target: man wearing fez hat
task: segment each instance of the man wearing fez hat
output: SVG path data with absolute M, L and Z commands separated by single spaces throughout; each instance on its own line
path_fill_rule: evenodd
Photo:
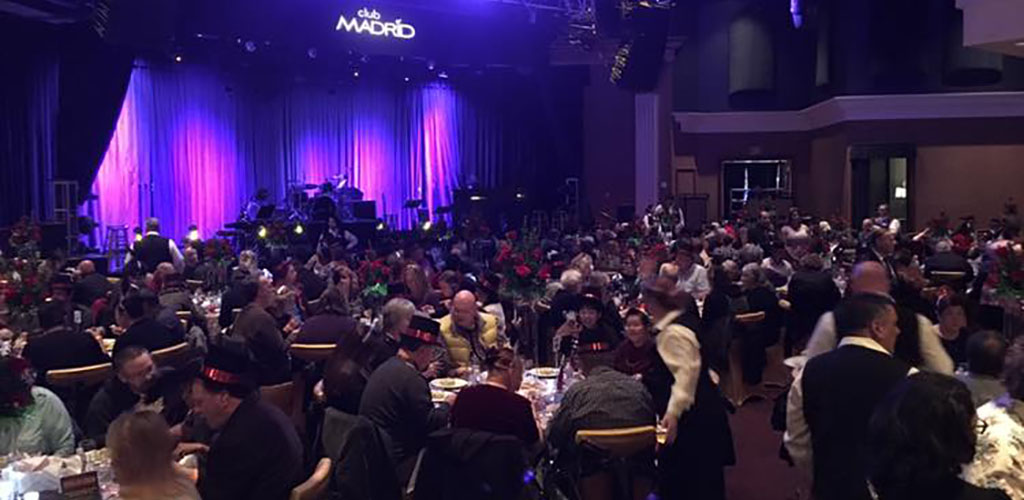
M 370 420 L 383 432 L 390 453 L 396 465 L 399 481 L 403 483 L 410 477 L 416 456 L 425 444 L 428 434 L 446 426 L 450 401 L 435 408 L 427 381 L 421 374 L 435 358 L 435 352 L 439 345 L 440 327 L 438 322 L 421 313 L 417 313 L 411 319 L 409 327 L 400 334 L 398 350 L 396 355 L 379 366 L 370 376 L 360 402 L 359 414 Z
M 256 387 L 255 376 L 247 353 L 241 345 L 226 343 L 212 346 L 203 366 L 193 381 L 190 402 L 193 411 L 215 434 L 209 445 L 188 443 L 181 445 L 180 450 L 206 452 L 197 485 L 202 497 L 207 500 L 230 500 L 243 499 L 279 500 L 288 498 L 291 489 L 303 480 L 303 445 L 290 419 L 280 409 L 260 399 Z

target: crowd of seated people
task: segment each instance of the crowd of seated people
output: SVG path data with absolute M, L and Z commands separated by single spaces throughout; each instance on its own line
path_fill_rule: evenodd
M 628 469 L 661 498 L 725 499 L 725 469 L 737 461 L 728 413 L 743 403 L 726 393 L 727 383 L 765 390 L 768 372 L 791 355 L 792 382 L 785 397 L 785 451 L 817 498 L 1024 498 L 1024 469 L 1016 459 L 1024 442 L 1023 343 L 1002 326 L 999 256 L 1022 251 L 1019 223 L 1012 209 L 989 230 L 977 232 L 968 221 L 953 229 L 941 218 L 919 234 L 906 233 L 885 207 L 858 226 L 767 209 L 699 227 L 682 223 L 680 211 L 667 205 L 625 225 L 601 222 L 587 229 L 496 235 L 489 231 L 394 235 L 356 248 L 295 246 L 210 260 L 199 241 L 178 243 L 161 235 L 157 220 L 149 220 L 119 280 L 109 280 L 89 261 L 50 270 L 46 296 L 34 309 L 38 323 L 12 339 L 0 363 L 0 453 L 69 454 L 82 439 L 108 446 L 129 498 L 287 498 L 323 455 L 335 461 L 330 488 L 356 498 L 396 498 L 415 486 L 418 470 L 440 471 L 428 488 L 447 489 L 436 480 L 459 459 L 504 462 L 508 457 L 477 455 L 474 447 L 518 445 L 530 468 L 551 468 L 552 483 L 534 484 L 533 475 L 514 470 L 523 487 L 559 488 L 572 499 L 589 477 L 608 471 L 609 459 L 579 441 L 578 431 L 655 427 L 664 440 L 630 457 Z M 560 372 L 557 404 L 525 397 L 524 371 L 531 366 L 552 366 Z M 52 382 L 49 373 L 108 363 L 110 376 L 84 395 Z M 504 270 L 488 247 L 531 256 L 531 264 Z M 435 394 L 429 381 L 450 376 L 474 383 L 459 392 Z M 170 459 L 190 454 L 201 457 L 194 486 Z M 160 353 L 184 344 L 191 357 L 161 365 Z M 205 297 L 219 295 L 219 316 L 198 306 L 197 290 Z M 526 295 L 503 272 L 535 277 Z M 294 348 L 321 347 L 322 357 L 304 361 Z M 284 405 L 268 394 L 284 385 L 295 392 Z M 142 459 L 130 444 L 135 442 L 153 451 Z

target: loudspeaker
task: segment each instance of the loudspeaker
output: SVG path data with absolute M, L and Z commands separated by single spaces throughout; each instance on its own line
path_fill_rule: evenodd
M 642 92 L 653 91 L 657 86 L 663 63 L 669 24 L 670 10 L 666 7 L 646 2 L 639 3 L 624 2 L 627 34 L 616 53 L 610 80 L 621 88 Z
M 352 207 L 352 214 L 355 219 L 370 219 L 377 220 L 376 202 L 371 200 L 372 201 L 361 201 L 353 202 Z

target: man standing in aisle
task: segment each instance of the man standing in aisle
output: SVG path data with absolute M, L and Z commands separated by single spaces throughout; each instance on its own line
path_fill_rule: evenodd
M 160 225 L 157 218 L 148 218 L 145 222 L 145 236 L 140 240 L 135 242 L 126 258 L 125 265 L 127 269 L 132 261 L 137 261 L 143 272 L 152 274 L 160 263 L 169 262 L 173 264 L 176 270 L 180 273 L 184 271 L 184 259 L 174 240 L 160 236 Z

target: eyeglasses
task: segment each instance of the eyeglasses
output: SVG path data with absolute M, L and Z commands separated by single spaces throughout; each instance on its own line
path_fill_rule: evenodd
M 975 424 L 975 431 L 977 435 L 981 435 L 986 432 L 989 425 L 985 420 L 981 419 L 976 419 Z

